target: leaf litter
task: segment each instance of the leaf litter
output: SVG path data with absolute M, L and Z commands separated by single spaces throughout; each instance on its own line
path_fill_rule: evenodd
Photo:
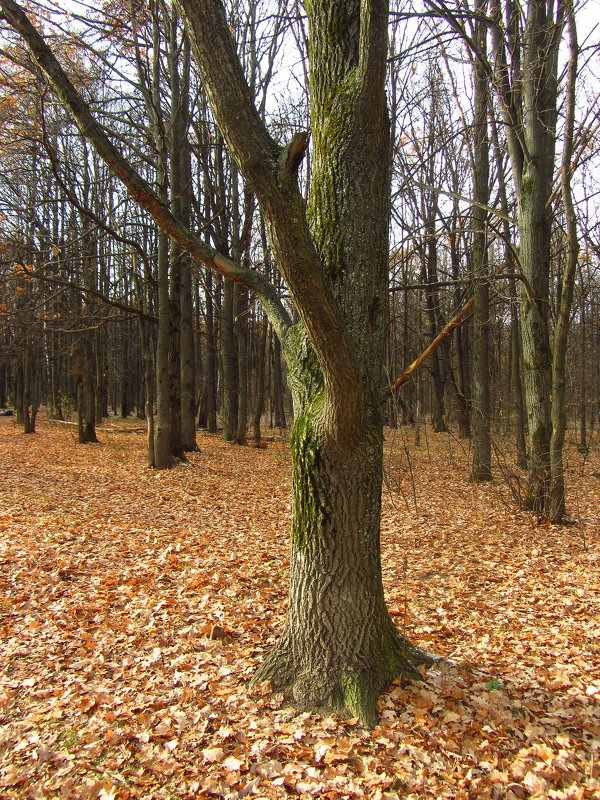
M 64 426 L 41 422 L 36 436 L 23 436 L 13 420 L 0 420 L 0 798 L 279 798 L 302 795 L 327 798 L 482 798 L 578 800 L 600 796 L 600 507 L 599 456 L 569 453 L 569 507 L 578 524 L 547 527 L 517 509 L 502 479 L 478 486 L 467 483 L 467 452 L 449 435 L 430 436 L 422 447 L 414 447 L 391 432 L 386 446 L 386 484 L 382 533 L 384 579 L 390 611 L 398 627 L 416 643 L 448 659 L 417 683 L 395 681 L 380 699 L 380 723 L 374 731 L 360 730 L 356 720 L 296 712 L 265 684 L 250 691 L 247 682 L 283 625 L 288 586 L 290 501 L 290 462 L 287 442 L 276 440 L 266 450 L 232 447 L 214 436 L 199 435 L 202 453 L 190 455 L 190 467 L 155 473 L 145 468 L 144 437 L 114 430 L 97 445 L 80 446 Z

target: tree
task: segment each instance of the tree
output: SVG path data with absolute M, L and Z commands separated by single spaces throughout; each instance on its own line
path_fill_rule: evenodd
M 551 408 L 552 430 L 550 445 L 550 479 L 548 512 L 551 519 L 561 521 L 565 514 L 565 492 L 563 450 L 567 424 L 566 401 L 566 368 L 568 336 L 579 252 L 576 215 L 571 184 L 573 165 L 577 67 L 578 63 L 578 47 L 574 8 L 572 0 L 566 0 L 565 9 L 569 54 L 567 74 L 565 121 L 565 133 L 563 146 L 561 180 L 562 198 L 566 223 L 565 241 L 566 245 L 566 263 L 562 277 L 552 364 L 552 404 Z
M 512 0 L 490 5 L 490 20 L 493 64 L 488 61 L 485 52 L 462 26 L 463 8 L 450 8 L 444 1 L 427 0 L 427 5 L 445 18 L 464 40 L 492 83 L 500 107 L 518 205 L 519 260 L 522 273 L 521 312 L 524 382 L 528 421 L 529 447 L 529 472 L 526 505 L 541 518 L 560 521 L 562 510 L 556 510 L 552 498 L 552 349 L 550 335 L 550 268 L 551 260 L 552 198 L 558 110 L 558 72 L 559 50 L 564 24 L 564 5 L 553 0 L 531 0 L 524 8 Z M 562 461 L 557 454 L 556 464 Z
M 386 2 L 316 1 L 308 4 L 312 145 L 311 199 L 306 210 L 295 178 L 307 144 L 307 135 L 299 132 L 286 149 L 275 145 L 256 111 L 233 47 L 220 1 L 182 0 L 181 6 L 212 108 L 229 148 L 258 199 L 267 226 L 271 247 L 302 321 L 281 331 L 296 412 L 292 440 L 294 509 L 292 540 L 290 605 L 284 634 L 256 675 L 289 693 L 299 706 L 347 707 L 365 722 L 374 722 L 376 696 L 390 678 L 403 672 L 415 675 L 415 666 L 428 658 L 399 636 L 384 605 L 379 547 L 382 464 L 382 433 L 379 404 L 385 334 L 389 204 L 389 138 L 385 92 L 387 25 Z
M 552 427 L 551 413 L 552 395 L 552 356 L 549 324 L 551 213 L 550 203 L 555 157 L 558 87 L 558 50 L 561 37 L 563 8 L 545 0 L 531 0 L 523 19 L 519 9 L 510 1 L 505 3 L 505 25 L 501 20 L 499 7 L 493 7 L 493 37 L 495 64 L 495 86 L 502 111 L 518 205 L 518 223 L 520 238 L 520 262 L 523 278 L 521 327 L 529 440 L 529 477 L 526 503 L 539 516 L 559 520 L 552 511 L 550 458 Z
M 419 676 L 416 667 L 433 659 L 399 635 L 384 604 L 379 543 L 382 475 L 382 426 L 379 412 L 387 303 L 390 141 L 385 90 L 388 10 L 386 0 L 314 0 L 307 4 L 313 148 L 310 201 L 307 208 L 298 186 L 298 172 L 308 145 L 308 133 L 299 131 L 287 146 L 277 144 L 266 129 L 248 88 L 220 0 L 181 0 L 179 5 L 215 117 L 231 152 L 260 205 L 276 264 L 284 277 L 300 321 L 296 325 L 264 277 L 219 254 L 191 234 L 110 142 L 42 39 L 14 0 L 0 0 L 4 18 L 19 32 L 84 133 L 137 200 L 173 239 L 213 269 L 253 289 L 262 301 L 284 347 L 296 412 L 292 440 L 294 502 L 289 610 L 283 635 L 255 677 L 269 680 L 302 707 L 345 708 L 369 725 L 375 721 L 377 695 L 390 679 L 401 674 Z
M 473 58 L 474 97 L 473 144 L 473 194 L 475 203 L 472 216 L 473 230 L 474 313 L 472 353 L 471 426 L 473 441 L 473 459 L 471 477 L 474 482 L 491 480 L 490 394 L 489 335 L 490 313 L 488 274 L 488 252 L 487 213 L 485 209 L 489 204 L 489 152 L 487 123 L 489 104 L 489 86 L 485 68 L 478 58 Z M 474 37 L 477 43 L 479 54 L 486 58 L 487 25 L 484 20 L 488 0 L 476 0 L 475 9 L 477 16 L 474 26 Z

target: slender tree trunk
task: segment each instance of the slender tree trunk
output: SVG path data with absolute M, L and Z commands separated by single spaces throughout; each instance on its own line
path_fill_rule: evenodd
M 92 337 L 88 337 L 88 339 L 85 343 L 85 365 L 86 379 L 84 383 L 84 404 L 85 408 L 84 413 L 85 420 L 84 425 L 86 443 L 98 443 L 96 431 L 96 397 L 95 374 L 95 361 L 93 353 L 92 341 Z
M 86 443 L 85 435 L 84 414 L 84 391 L 82 378 L 80 376 L 77 383 L 77 420 L 78 442 L 81 444 Z
M 247 289 L 238 284 L 235 288 L 234 307 L 234 328 L 236 340 L 237 358 L 238 392 L 237 426 L 234 439 L 237 445 L 246 445 L 247 441 L 246 437 L 248 420 L 249 398 L 248 316 L 249 310 Z M 238 213 L 234 213 L 234 223 L 237 229 L 235 237 L 236 245 L 235 249 L 239 251 L 239 258 L 245 265 L 249 266 L 248 250 L 249 246 L 255 205 L 253 195 L 245 190 L 243 205 L 244 209 L 243 224 L 239 227 Z M 233 192 L 233 200 L 237 205 L 237 192 Z
M 580 341 L 579 345 L 580 353 L 579 363 L 580 385 L 580 398 L 579 405 L 580 409 L 579 418 L 579 448 L 583 453 L 587 448 L 587 398 L 586 383 L 587 373 L 586 364 L 587 360 L 586 355 L 586 349 L 588 345 L 587 338 L 586 303 L 586 299 L 582 284 L 581 291 L 580 314 Z
M 95 370 L 92 363 L 93 360 L 89 332 L 84 332 L 80 341 L 74 350 L 74 368 L 77 379 L 77 408 L 78 442 L 82 444 L 98 442 L 95 427 L 95 403 L 96 399 L 94 383 Z
M 207 431 L 214 434 L 217 429 L 217 362 L 216 355 L 217 351 L 216 322 L 214 318 L 213 289 L 213 281 L 212 272 L 208 271 L 206 278 L 206 291 L 205 295 L 206 309 L 206 389 L 207 396 L 206 401 Z
M 158 330 L 156 364 L 156 375 L 157 387 L 156 394 L 157 408 L 155 434 L 154 455 L 155 461 L 154 466 L 158 469 L 168 468 L 172 465 L 171 450 L 171 403 L 169 373 L 169 358 L 171 327 L 169 291 L 169 268 L 168 239 L 164 233 L 158 232 Z
M 444 432 L 448 430 L 447 426 L 444 399 L 445 383 L 443 378 L 439 352 L 436 350 L 432 355 L 430 366 L 432 381 L 432 407 L 431 412 L 433 431 L 438 432 Z M 423 275 L 425 283 L 432 284 L 437 281 L 437 245 L 434 222 L 430 219 L 425 226 L 428 235 L 427 254 L 427 265 L 424 269 Z M 439 329 L 437 309 L 439 309 L 439 296 L 431 286 L 425 291 L 426 306 L 429 323 L 429 331 L 432 340 L 436 337 Z
M 552 393 L 552 354 L 550 346 L 549 323 L 548 269 L 550 228 L 545 207 L 541 202 L 534 187 L 537 182 L 535 176 L 531 177 L 532 192 L 527 188 L 524 193 L 520 221 L 522 237 L 520 258 L 524 273 L 530 280 L 531 294 L 523 290 L 521 297 L 521 314 L 524 378 L 530 446 L 529 451 L 529 475 L 526 505 L 542 517 L 548 512 L 550 480 L 550 441 L 552 430 L 550 397 Z
M 35 422 L 37 410 L 36 405 L 37 401 L 35 395 L 35 378 L 34 357 L 32 354 L 32 344 L 26 340 L 26 345 L 23 352 L 22 367 L 22 390 L 21 395 L 22 401 L 21 412 L 23 427 L 23 433 L 27 434 L 31 434 L 35 433 Z
M 237 425 L 238 376 L 237 371 L 237 357 L 234 324 L 234 285 L 227 281 L 224 285 L 220 331 L 221 331 L 221 353 L 223 365 L 223 382 L 222 421 L 223 425 L 222 438 L 226 441 L 233 441 Z
M 480 59 L 474 59 L 473 66 L 475 95 L 474 100 L 474 151 L 473 176 L 475 204 L 472 211 L 473 229 L 473 254 L 474 300 L 472 334 L 473 338 L 472 348 L 471 425 L 473 452 L 471 471 L 471 479 L 476 482 L 488 481 L 492 479 L 491 458 L 490 414 L 490 353 L 489 338 L 490 320 L 488 251 L 487 234 L 487 213 L 484 208 L 489 204 L 489 152 L 487 122 L 489 101 L 488 78 Z M 487 24 L 483 21 L 487 10 L 487 0 L 476 0 L 475 9 L 479 17 L 474 25 L 478 49 L 482 57 L 486 59 Z
M 177 244 L 171 242 L 170 271 L 170 316 L 169 378 L 169 391 L 171 411 L 171 455 L 182 462 L 186 460 L 183 448 L 182 435 L 181 382 L 181 280 L 183 252 Z
M 239 445 L 246 445 L 246 438 L 248 414 L 248 383 L 249 379 L 248 356 L 248 327 L 247 323 L 248 307 L 248 297 L 246 288 L 238 285 L 236 289 L 235 306 L 236 311 L 235 318 L 235 332 L 237 347 L 238 385 L 239 383 L 238 400 L 237 429 L 235 435 L 235 443 Z
M 519 323 L 517 294 L 514 279 L 510 279 L 509 290 L 511 299 L 510 324 L 511 368 L 512 395 L 515 404 L 516 412 L 515 428 L 518 466 L 524 470 L 528 467 L 526 438 L 527 420 L 523 393 L 522 372 L 522 349 Z
M 149 335 L 148 326 L 140 316 L 139 325 L 139 334 L 142 349 L 145 404 L 145 414 L 147 425 L 147 461 L 148 467 L 155 467 L 155 455 L 154 451 L 155 441 L 154 393 L 154 383 L 152 350 Z
M 264 408 L 265 388 L 266 345 L 267 341 L 268 318 L 263 315 L 260 331 L 256 357 L 256 383 L 252 418 L 253 428 L 253 438 L 255 446 L 259 446 L 261 442 L 261 420 Z
M 274 335 L 273 340 L 272 382 L 271 391 L 272 389 L 272 399 L 275 415 L 274 423 L 276 428 L 285 429 L 287 426 L 284 405 L 284 393 L 282 369 L 281 358 L 281 346 L 278 337 Z
M 171 347 L 172 413 L 172 454 L 182 459 L 184 452 L 197 452 L 195 416 L 195 386 L 192 288 L 189 256 L 177 245 L 172 245 L 171 293 L 173 330 Z M 169 66 L 171 86 L 170 187 L 172 211 L 178 219 L 187 226 L 191 218 L 191 166 L 188 139 L 189 115 L 190 53 L 189 39 L 184 32 L 181 47 L 178 35 L 178 13 L 172 6 L 169 43 Z
M 510 332 L 511 398 L 516 412 L 515 433 L 518 466 L 523 470 L 527 469 L 527 422 L 522 374 L 522 345 L 520 331 L 518 297 L 514 277 L 510 277 L 508 281 L 510 302 Z M 512 276 L 516 270 L 515 255 L 512 243 L 512 232 L 509 220 L 510 216 L 503 157 L 500 147 L 497 124 L 492 116 L 490 124 L 494 146 L 494 152 L 498 175 L 499 194 L 503 216 L 502 224 L 504 245 L 504 261 L 507 273 Z
M 158 231 L 157 238 L 158 305 L 158 328 L 156 362 L 156 402 L 157 406 L 154 450 L 155 468 L 166 469 L 172 466 L 173 411 L 171 404 L 170 377 L 171 321 L 171 306 L 169 294 L 169 239 L 163 231 Z M 168 204 L 167 175 L 167 156 L 163 131 L 163 122 L 160 115 L 161 103 L 161 38 L 159 24 L 159 10 L 155 1 L 151 2 L 153 34 L 153 48 L 152 77 L 150 89 L 145 95 L 152 128 L 152 135 L 157 152 L 155 169 L 159 195 L 164 204 Z M 145 79 L 143 69 L 140 65 L 140 78 Z
M 459 437 L 463 439 L 471 438 L 471 430 L 470 416 L 471 408 L 470 369 L 470 359 L 469 336 L 471 328 L 470 320 L 466 320 L 456 328 L 453 335 L 456 359 L 455 370 L 457 379 L 453 382 L 456 391 L 459 432 Z M 460 257 L 457 244 L 458 237 L 457 230 L 459 223 L 459 205 L 456 200 L 451 223 L 450 244 L 450 254 L 453 279 L 458 281 L 460 277 Z M 462 302 L 462 293 L 458 284 L 454 294 L 454 308 L 459 308 Z M 458 181 L 455 188 L 458 192 Z
M 568 34 L 569 58 L 567 80 L 565 133 L 562 162 L 562 197 L 566 223 L 566 263 L 563 275 L 557 322 L 554 340 L 554 351 L 552 365 L 552 433 L 550 443 L 550 464 L 551 482 L 550 487 L 549 518 L 554 522 L 561 522 L 565 514 L 565 483 L 563 453 L 567 423 L 566 394 L 567 375 L 566 364 L 570 319 L 579 251 L 576 214 L 572 196 L 571 179 L 575 114 L 578 49 L 575 20 L 575 14 L 571 0 L 565 3 Z
M 101 424 L 104 416 L 106 392 L 106 371 L 104 361 L 105 355 L 107 351 L 106 344 L 106 335 L 102 329 L 97 329 L 94 333 L 95 374 L 95 383 L 96 395 L 95 402 L 96 416 L 95 421 L 97 425 Z
M 57 335 L 53 333 L 47 334 L 48 348 L 48 358 L 50 374 L 50 404 L 49 413 L 51 418 L 63 420 L 61 390 L 59 378 L 60 378 L 60 372 L 59 357 L 57 343 Z
M 121 330 L 121 354 L 120 365 L 121 373 L 119 383 L 119 396 L 120 416 L 125 419 L 128 417 L 131 411 L 130 390 L 130 339 L 126 320 L 123 326 L 124 330 Z
M 198 452 L 199 450 L 196 440 L 196 415 L 195 388 L 196 382 L 194 337 L 193 326 L 192 281 L 190 259 L 184 258 L 182 268 L 181 317 L 181 341 L 180 364 L 181 404 L 181 427 L 182 449 L 187 452 Z

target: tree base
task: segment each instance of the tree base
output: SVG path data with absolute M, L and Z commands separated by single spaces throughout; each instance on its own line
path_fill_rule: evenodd
M 377 702 L 380 694 L 394 678 L 403 677 L 415 680 L 423 680 L 418 668 L 422 666 L 429 667 L 442 659 L 417 647 L 400 635 L 390 623 L 391 630 L 375 653 L 358 655 L 352 664 L 340 665 L 334 655 L 311 664 L 294 655 L 295 649 L 287 631 L 268 655 L 251 680 L 251 685 L 263 681 L 269 681 L 274 691 L 282 692 L 286 701 L 301 711 L 315 711 L 326 714 L 332 712 L 351 717 L 357 717 L 360 725 L 371 730 L 378 723 Z
M 184 453 L 198 453 L 202 451 L 196 442 L 192 444 L 188 445 L 184 445 L 183 444 L 182 449 Z
M 493 478 L 492 473 L 490 468 L 486 466 L 482 466 L 478 465 L 477 467 L 473 467 L 470 477 L 470 481 L 473 483 L 479 483 L 490 482 Z

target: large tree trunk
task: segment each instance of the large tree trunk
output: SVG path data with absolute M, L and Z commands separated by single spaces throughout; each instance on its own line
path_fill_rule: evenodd
M 289 332 L 285 346 L 295 405 L 295 417 L 292 434 L 293 482 L 293 512 L 289 608 L 284 633 L 256 674 L 254 680 L 268 680 L 299 708 L 345 709 L 367 725 L 375 724 L 376 699 L 389 680 L 402 673 L 417 678 L 416 665 L 430 663 L 432 659 L 401 636 L 394 626 L 385 605 L 380 560 L 380 523 L 382 476 L 382 428 L 377 400 L 366 410 L 364 427 L 358 440 L 345 441 L 344 437 L 334 437 L 327 423 L 332 411 L 325 400 L 322 379 L 301 325 Z
M 384 602 L 380 555 L 380 526 L 383 434 L 379 408 L 385 344 L 388 266 L 389 176 L 389 127 L 384 87 L 387 15 L 385 3 L 375 3 L 369 12 L 356 0 L 311 3 L 309 59 L 314 90 L 312 98 L 313 164 L 309 219 L 322 270 L 329 280 L 349 342 L 349 352 L 332 347 L 317 361 L 303 322 L 291 329 L 283 341 L 295 414 L 291 443 L 293 463 L 293 515 L 289 609 L 283 636 L 256 675 L 282 689 L 300 707 L 345 709 L 369 726 L 375 722 L 377 696 L 390 678 L 402 674 L 417 676 L 416 665 L 430 661 L 427 655 L 403 639 L 394 627 Z M 347 358 L 348 380 L 336 386 L 326 371 L 335 363 L 343 364 Z

